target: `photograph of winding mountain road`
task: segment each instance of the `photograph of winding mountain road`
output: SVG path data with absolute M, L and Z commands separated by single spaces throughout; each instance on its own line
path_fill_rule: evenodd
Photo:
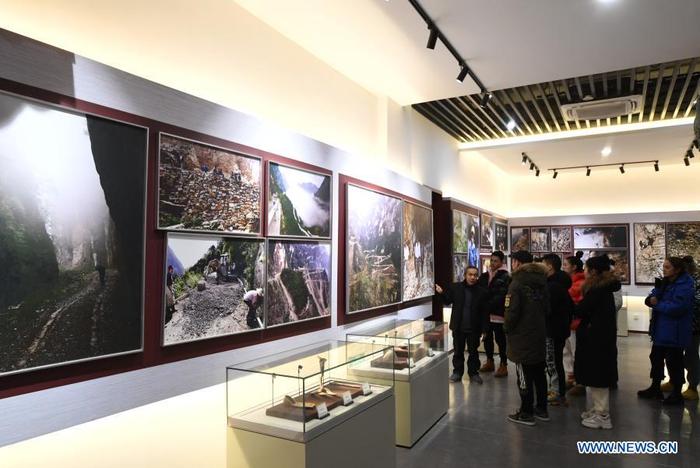
M 270 236 L 286 236 L 330 238 L 331 176 L 320 174 L 269 162 L 269 171 L 268 228 L 266 233 Z
M 94 117 L 65 111 L 0 94 L 0 256 L 0 370 L 0 374 L 141 350 L 142 345 L 142 312 L 146 139 L 145 129 Z

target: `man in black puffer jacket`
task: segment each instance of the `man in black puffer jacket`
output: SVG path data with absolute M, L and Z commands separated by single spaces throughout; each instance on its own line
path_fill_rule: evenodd
M 480 372 L 495 372 L 494 377 L 504 377 L 508 376 L 507 363 L 507 347 L 505 334 L 503 330 L 505 300 L 510 282 L 510 275 L 504 264 L 505 256 L 502 251 L 495 251 L 491 254 L 490 265 L 490 271 L 483 273 L 479 278 L 478 284 L 486 290 L 485 310 L 488 315 L 484 332 L 484 346 L 487 358 L 486 363 L 481 367 Z M 494 364 L 494 336 L 499 348 L 500 365 L 496 371 Z
M 571 278 L 561 270 L 561 258 L 556 254 L 547 254 L 542 258 L 547 272 L 547 286 L 549 291 L 551 312 L 546 321 L 547 329 L 547 344 L 546 367 L 549 380 L 549 403 L 553 405 L 567 405 L 565 396 L 566 388 L 565 374 L 563 362 L 563 352 L 566 340 L 570 335 L 570 324 L 573 317 L 574 304 L 568 291 L 572 284 Z

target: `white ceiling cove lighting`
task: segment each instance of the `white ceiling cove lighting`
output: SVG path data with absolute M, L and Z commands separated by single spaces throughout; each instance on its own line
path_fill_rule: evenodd
M 601 155 L 604 157 L 609 157 L 612 152 L 612 150 L 610 146 L 605 146 L 601 151 Z

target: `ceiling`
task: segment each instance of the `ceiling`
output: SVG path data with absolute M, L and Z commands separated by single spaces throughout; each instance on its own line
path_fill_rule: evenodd
M 420 0 L 421 4 L 488 89 L 496 90 L 677 60 L 700 55 L 700 3 L 696 0 L 544 0 L 481 2 L 458 0 Z M 407 0 L 312 0 L 283 2 L 276 0 L 234 0 L 245 9 L 343 74 L 372 92 L 389 97 L 401 105 L 405 105 L 477 93 L 478 89 L 470 79 L 461 84 L 455 80 L 458 65 L 440 42 L 434 51 L 426 49 L 428 31 L 425 24 Z
M 630 123 L 650 122 L 695 116 L 694 101 L 700 91 L 700 57 L 676 61 L 602 73 L 568 78 L 512 88 L 492 91 L 492 99 L 485 108 L 480 107 L 481 97 L 477 94 L 446 99 L 413 105 L 415 109 L 456 139 L 463 142 L 473 142 L 518 136 L 527 136 L 573 130 L 604 127 Z M 563 116 L 559 106 L 583 101 L 587 98 L 595 100 L 623 97 L 632 95 L 642 95 L 642 107 L 638 113 L 615 118 L 567 121 Z M 511 119 L 517 125 L 510 131 L 506 125 Z
M 548 175 L 546 169 L 563 167 L 649 160 L 658 160 L 663 171 L 663 166 L 683 164 L 683 158 L 692 137 L 692 125 L 678 126 L 599 136 L 592 136 L 573 139 L 529 143 L 478 150 L 461 152 L 463 158 L 476 153 L 486 158 L 508 174 L 515 176 L 536 176 L 527 165 L 522 165 L 521 152 L 525 152 L 541 170 L 541 177 Z M 601 150 L 608 145 L 612 151 L 608 157 L 602 157 Z M 615 167 L 604 169 L 594 169 L 593 175 L 600 170 L 618 170 Z M 700 165 L 700 157 L 696 157 L 692 162 Z M 696 156 L 700 156 L 700 152 L 695 151 Z M 649 164 L 650 172 L 653 167 Z

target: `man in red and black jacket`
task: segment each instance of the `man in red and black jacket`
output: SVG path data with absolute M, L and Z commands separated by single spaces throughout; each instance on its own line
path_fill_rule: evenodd
M 503 329 L 505 300 L 510 282 L 510 275 L 505 265 L 505 255 L 500 251 L 494 251 L 491 256 L 490 263 L 490 271 L 482 274 L 477 283 L 487 291 L 484 303 L 485 310 L 489 315 L 485 325 L 484 344 L 487 360 L 480 370 L 482 372 L 491 372 L 495 371 L 494 358 L 494 337 L 499 349 L 500 364 L 494 375 L 496 377 L 504 377 L 508 375 L 507 364 L 507 351 L 506 338 Z

